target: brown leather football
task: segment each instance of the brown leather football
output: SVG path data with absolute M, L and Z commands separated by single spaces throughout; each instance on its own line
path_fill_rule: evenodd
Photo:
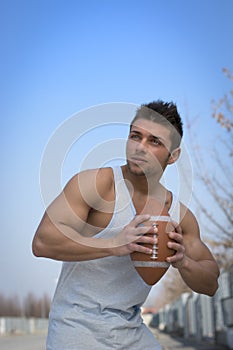
M 152 232 L 153 232 L 153 226 L 157 226 L 157 232 L 155 233 L 148 233 L 145 235 L 156 235 L 157 239 L 157 243 L 153 245 L 146 244 L 144 245 L 152 248 L 152 254 L 150 255 L 138 252 L 131 253 L 131 258 L 137 271 L 145 282 L 150 285 L 156 284 L 166 272 L 170 265 L 166 260 L 167 257 L 174 254 L 174 250 L 168 248 L 167 244 L 170 239 L 167 232 L 171 232 L 173 227 L 171 223 L 171 219 L 168 212 L 166 208 L 161 209 L 163 210 L 159 210 L 158 215 L 152 215 L 149 221 L 143 223 L 142 225 L 148 225 L 152 227 Z M 151 209 L 149 213 L 151 213 Z

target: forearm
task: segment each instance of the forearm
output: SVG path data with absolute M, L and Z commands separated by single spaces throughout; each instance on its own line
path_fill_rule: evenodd
M 65 261 L 78 261 L 91 260 L 106 257 L 111 255 L 111 251 L 110 242 L 105 240 L 100 239 L 91 237 L 90 238 L 81 236 L 81 235 L 72 229 L 66 228 L 60 226 L 60 229 L 54 226 L 50 226 L 44 227 L 43 226 L 38 228 L 32 243 L 32 250 L 34 255 L 38 257 L 44 257 L 56 260 Z
M 196 261 L 186 256 L 183 261 L 180 267 L 177 267 L 179 271 L 181 276 L 186 284 L 194 291 L 201 294 L 205 294 L 210 296 L 214 295 L 218 287 L 218 281 L 219 271 L 216 262 L 211 260 L 206 260 Z
M 101 248 L 88 247 L 71 241 L 64 242 L 60 245 L 58 244 L 53 246 L 48 246 L 42 245 L 44 244 L 40 242 L 33 245 L 33 252 L 35 256 L 49 258 L 54 260 L 63 261 L 77 261 L 92 260 L 105 257 L 110 255 L 110 251 L 106 248 L 100 249 Z
M 43 257 L 61 261 L 78 261 L 91 260 L 105 257 L 110 255 L 110 249 L 104 248 L 99 248 L 91 247 L 86 245 L 80 244 L 69 239 L 67 239 L 52 245 L 45 244 L 39 240 L 33 241 L 33 254 L 38 257 Z
M 145 234 L 149 230 L 147 226 L 141 228 L 140 224 L 146 220 L 148 220 L 148 215 L 141 215 L 136 217 L 118 233 L 118 235 L 108 238 L 97 238 L 94 236 L 87 237 L 82 235 L 75 229 L 65 224 L 52 222 L 48 216 L 44 217 L 36 232 L 32 245 L 32 249 L 35 256 L 51 258 L 55 260 L 70 261 L 80 261 L 91 260 L 111 256 L 124 256 L 136 251 L 147 254 L 151 254 L 152 250 L 143 244 L 154 244 L 154 238 Z

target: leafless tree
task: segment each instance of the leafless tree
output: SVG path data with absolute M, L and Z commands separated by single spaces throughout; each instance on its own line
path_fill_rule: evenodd
M 193 160 L 194 176 L 199 179 L 199 184 L 211 203 L 210 205 L 202 200 L 203 196 L 198 195 L 194 190 L 193 196 L 198 212 L 198 219 L 204 229 L 205 234 L 202 238 L 210 247 L 214 254 L 221 268 L 228 269 L 233 263 L 233 190 L 233 173 L 232 169 L 233 147 L 233 91 L 232 89 L 217 101 L 212 100 L 212 116 L 219 125 L 220 136 L 216 141 L 210 153 L 200 147 L 198 141 L 198 136 L 195 132 L 195 123 L 190 121 L 188 116 L 186 116 L 186 122 L 191 149 L 191 153 Z M 161 307 L 179 297 L 183 293 L 192 291 L 185 285 L 178 272 L 174 269 L 170 269 L 165 276 L 163 280 L 163 292 L 155 303 L 156 307 Z M 205 167 L 207 157 L 212 159 L 214 171 Z M 229 70 L 224 67 L 223 72 L 227 78 L 232 82 L 233 76 Z
M 36 297 L 31 291 L 24 299 L 21 303 L 18 296 L 7 296 L 7 297 L 0 293 L 0 316 L 11 317 L 22 317 L 20 316 L 29 317 L 44 318 L 48 318 L 49 313 L 50 309 L 51 300 L 47 294 L 45 294 L 41 297 Z
M 206 205 L 194 191 L 193 196 L 198 208 L 199 219 L 206 232 L 204 239 L 211 247 L 220 266 L 227 269 L 233 264 L 233 190 L 233 170 L 232 166 L 233 152 L 233 90 L 231 90 L 217 101 L 212 100 L 212 116 L 220 126 L 219 130 L 220 134 L 213 146 L 211 152 L 205 153 L 198 144 L 198 138 L 194 133 L 192 123 L 188 120 L 187 124 L 191 146 L 191 150 L 194 161 L 195 176 L 199 179 L 200 185 L 207 195 L 212 205 Z M 233 77 L 230 71 L 224 68 L 223 72 L 230 81 L 233 82 Z M 206 157 L 211 158 L 213 166 L 211 170 L 204 165 L 207 164 Z
M 4 295 L 0 294 L 0 316 L 21 316 L 22 314 L 22 309 L 20 301 L 18 297 L 16 296 L 5 297 Z
M 191 293 L 191 290 L 185 283 L 182 279 L 179 273 L 176 269 L 172 268 L 170 268 L 164 277 L 162 281 L 162 293 L 159 294 L 159 297 L 156 297 L 154 304 L 157 310 L 161 308 L 165 305 L 177 299 L 181 294 L 186 292 Z
M 28 294 L 24 300 L 24 306 L 23 311 L 25 316 L 28 317 L 36 317 L 47 318 L 49 313 L 50 307 L 50 303 L 51 301 L 47 294 L 44 294 L 42 298 L 38 298 L 32 293 L 28 293 Z

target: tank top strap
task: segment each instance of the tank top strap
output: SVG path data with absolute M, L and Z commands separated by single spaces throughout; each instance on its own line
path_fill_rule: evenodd
M 127 211 L 131 218 L 136 215 L 136 210 L 134 206 L 128 189 L 126 185 L 125 180 L 123 176 L 122 170 L 120 166 L 116 166 L 112 168 L 113 170 L 115 186 L 116 207 L 118 207 L 118 209 L 124 209 L 128 208 Z
M 124 179 L 122 171 L 120 166 L 116 166 L 112 167 L 112 169 L 113 171 L 115 184 L 116 184 L 120 181 L 124 181 Z

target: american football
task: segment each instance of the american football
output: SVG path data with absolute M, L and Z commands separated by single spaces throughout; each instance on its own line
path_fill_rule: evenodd
M 148 233 L 145 235 L 155 235 L 157 239 L 157 243 L 153 245 L 144 244 L 152 249 L 152 254 L 150 255 L 139 252 L 135 252 L 131 253 L 131 258 L 137 271 L 142 278 L 147 284 L 152 285 L 156 284 L 166 272 L 170 265 L 166 260 L 167 257 L 173 255 L 174 251 L 167 246 L 168 241 L 170 240 L 167 233 L 171 231 L 173 227 L 171 223 L 171 219 L 168 212 L 166 208 L 164 208 L 158 212 L 158 215 L 151 215 L 150 220 L 143 223 L 143 225 L 152 226 L 152 233 Z M 154 226 L 156 226 L 157 230 L 156 234 L 153 229 Z

